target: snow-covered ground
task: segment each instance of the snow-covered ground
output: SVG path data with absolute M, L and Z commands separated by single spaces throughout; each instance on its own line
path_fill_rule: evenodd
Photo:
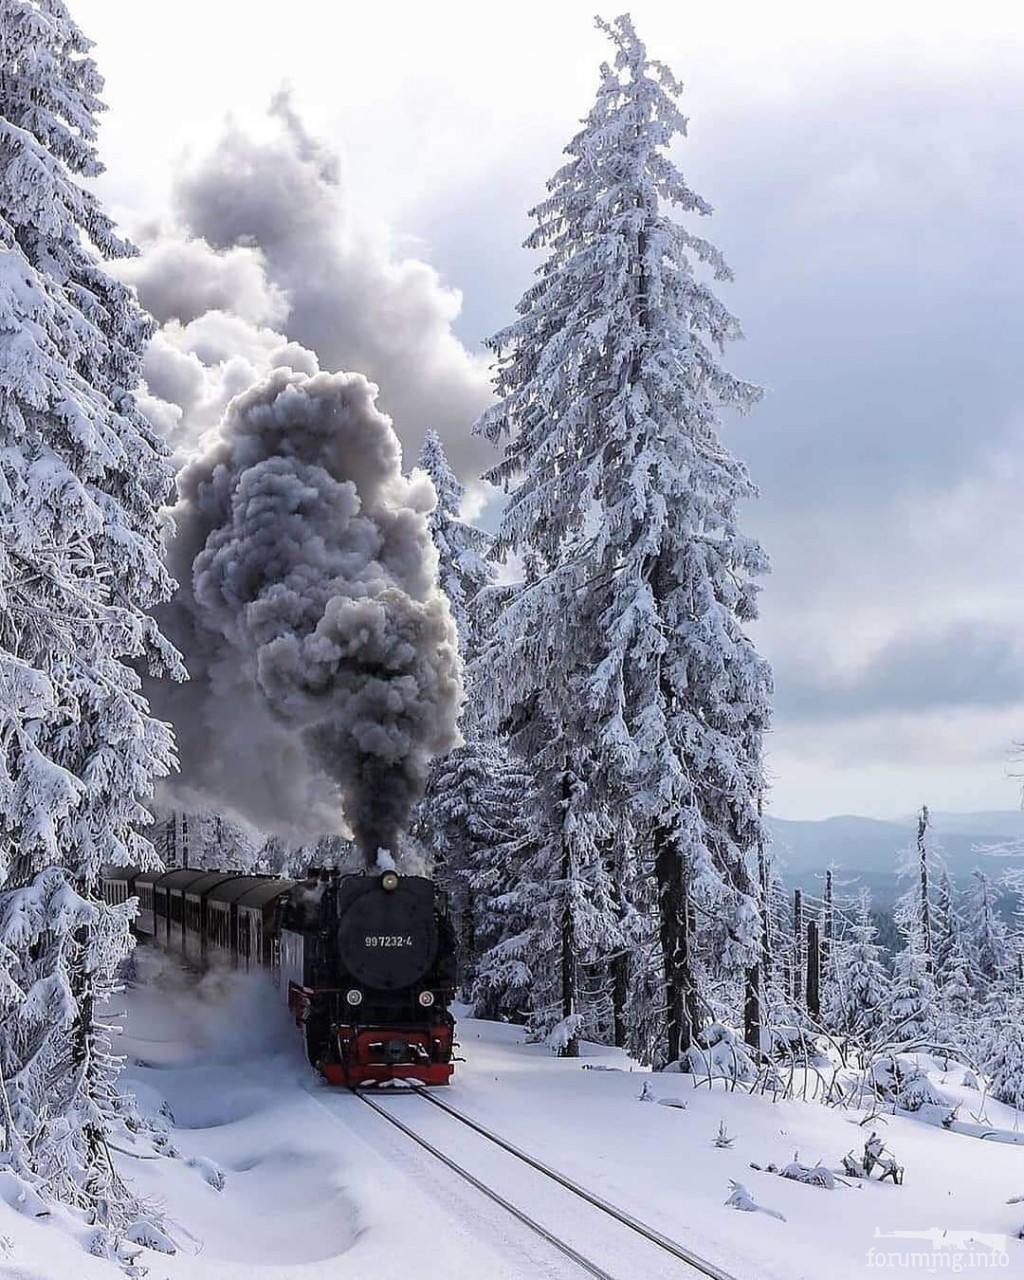
M 144 1112 L 172 1114 L 171 1142 L 181 1159 L 117 1157 L 123 1172 L 166 1211 L 178 1253 L 143 1252 L 152 1280 L 366 1280 L 405 1280 L 412 1275 L 440 1275 L 457 1280 L 579 1276 L 577 1267 L 435 1161 L 357 1099 L 320 1085 L 304 1064 L 296 1035 L 264 979 L 214 974 L 198 980 L 150 950 L 138 953 L 139 985 L 127 993 L 121 1049 L 131 1059 L 128 1082 Z M 611 1050 L 589 1047 L 584 1062 L 557 1060 L 541 1047 L 524 1044 L 520 1029 L 463 1018 L 459 1028 L 465 1061 L 444 1098 L 490 1128 L 743 1280 L 845 1280 L 885 1268 L 937 1270 L 981 1270 L 1024 1275 L 1024 1245 L 1015 1238 L 1024 1210 L 1005 1201 L 1024 1192 L 1024 1146 L 986 1141 L 900 1116 L 871 1121 L 907 1170 L 904 1185 L 860 1183 L 825 1191 L 749 1167 L 798 1160 L 838 1168 L 843 1154 L 864 1147 L 863 1114 L 695 1086 L 689 1076 L 648 1075 Z M 680 1276 L 685 1268 L 479 1138 L 416 1096 L 386 1096 L 382 1105 L 620 1280 Z M 0 1176 L 0 1279 L 5 1280 L 115 1280 L 117 1267 L 84 1253 L 85 1228 L 69 1214 L 37 1219 L 9 1204 L 10 1180 Z M 968 1120 L 980 1097 L 961 1085 L 962 1069 L 931 1077 Z M 756 1202 L 785 1216 L 739 1212 L 725 1205 L 731 1180 L 742 1183 Z M 968 1236 L 1005 1237 L 1006 1256 L 980 1257 L 987 1247 L 965 1243 Z M 985 1122 L 1012 1132 L 1013 1112 L 989 1101 Z M 967 1233 L 963 1240 L 891 1236 L 934 1229 Z M 646 1081 L 654 1098 L 685 1101 L 685 1109 L 638 1100 Z M 722 1122 L 735 1140 L 729 1148 L 712 1145 Z

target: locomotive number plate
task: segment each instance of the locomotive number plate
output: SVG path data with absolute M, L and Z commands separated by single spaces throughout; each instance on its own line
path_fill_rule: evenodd
M 412 936 L 396 935 L 365 935 L 364 944 L 367 948 L 413 947 L 413 940 Z

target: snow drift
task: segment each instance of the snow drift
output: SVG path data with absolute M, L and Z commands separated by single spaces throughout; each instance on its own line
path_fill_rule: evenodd
M 231 402 L 219 432 L 181 472 L 168 560 L 181 588 L 160 619 L 185 656 L 192 678 L 186 685 L 153 688 L 154 700 L 177 730 L 182 773 L 175 785 L 177 802 L 230 808 L 262 828 L 298 838 L 350 829 L 368 862 L 394 842 L 423 786 L 431 757 L 456 745 L 461 688 L 454 623 L 437 581 L 437 561 L 426 519 L 436 498 L 427 478 L 402 476 L 400 445 L 389 420 L 374 407 L 375 387 L 359 374 L 306 374 L 282 367 Z

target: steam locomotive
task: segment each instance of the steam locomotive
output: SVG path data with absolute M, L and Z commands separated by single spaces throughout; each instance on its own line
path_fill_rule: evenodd
M 179 955 L 186 964 L 201 970 L 216 966 L 266 971 L 274 980 L 304 1036 L 307 1057 L 330 1083 L 353 1088 L 402 1078 L 436 1085 L 447 1084 L 453 1072 L 454 1021 L 449 1008 L 457 984 L 454 936 L 444 896 L 430 879 L 388 871 L 351 875 L 311 867 L 303 881 L 191 869 L 146 873 L 133 868 L 106 868 L 101 881 L 104 900 L 114 904 L 138 897 L 135 934 Z

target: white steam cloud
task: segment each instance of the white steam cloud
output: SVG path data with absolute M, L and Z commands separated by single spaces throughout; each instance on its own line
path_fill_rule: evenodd
M 358 369 L 379 385 L 381 408 L 395 419 L 409 457 L 415 455 L 427 427 L 440 432 L 457 473 L 472 483 L 491 460 L 489 446 L 471 433 L 472 424 L 491 398 L 486 357 L 468 352 L 451 328 L 461 306 L 460 293 L 443 285 L 433 267 L 415 259 L 395 256 L 390 246 L 347 215 L 336 157 L 308 135 L 286 92 L 273 101 L 270 112 L 280 127 L 277 137 L 257 141 L 231 125 L 206 159 L 176 182 L 177 225 L 140 233 L 143 255 L 120 266 L 123 277 L 137 286 L 141 302 L 163 325 L 146 356 L 144 408 L 184 459 L 205 432 L 215 427 L 232 397 L 277 366 L 313 373 L 318 369 Z

